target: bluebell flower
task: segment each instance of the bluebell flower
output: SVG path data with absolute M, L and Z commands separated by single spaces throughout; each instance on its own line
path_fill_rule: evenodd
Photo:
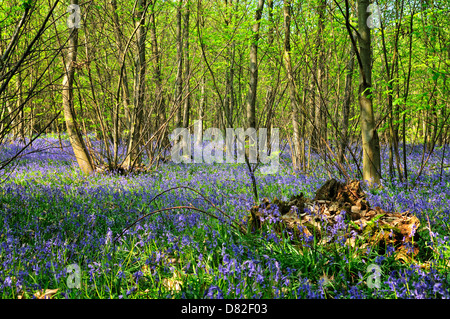
M 5 278 L 3 285 L 6 287 L 11 287 L 12 281 L 10 277 L 9 276 Z
M 203 297 L 207 299 L 223 299 L 224 297 L 222 290 L 217 286 L 216 285 L 212 285 L 206 290 L 204 295 Z

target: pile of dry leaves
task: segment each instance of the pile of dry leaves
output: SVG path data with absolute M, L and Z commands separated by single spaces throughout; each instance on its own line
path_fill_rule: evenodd
M 332 179 L 326 182 L 316 193 L 314 199 L 306 199 L 302 193 L 291 197 L 289 201 L 281 201 L 275 197 L 271 203 L 266 197 L 260 205 L 252 207 L 248 218 L 249 231 L 261 230 L 264 225 L 271 225 L 279 236 L 285 229 L 291 234 L 293 240 L 300 242 L 306 238 L 315 238 L 318 243 L 323 245 L 333 241 L 333 237 L 339 236 L 351 247 L 357 246 L 363 250 L 367 247 L 377 248 L 380 253 L 384 253 L 387 247 L 393 247 L 395 258 L 408 262 L 417 255 L 419 251 L 417 230 L 420 225 L 419 219 L 408 212 L 401 213 L 384 211 L 381 207 L 372 208 L 366 199 L 366 195 L 361 188 L 359 181 L 352 181 L 345 184 Z

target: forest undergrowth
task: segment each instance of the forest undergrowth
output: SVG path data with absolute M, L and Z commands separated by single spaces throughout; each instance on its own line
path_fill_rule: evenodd
M 450 298 L 450 242 L 449 238 L 450 182 L 449 156 L 445 153 L 442 175 L 439 168 L 443 154 L 441 149 L 437 149 L 415 184 L 407 187 L 394 178 L 387 176 L 387 153 L 383 153 L 383 186 L 373 190 L 365 189 L 367 199 L 373 207 L 378 206 L 385 210 L 400 213 L 408 211 L 421 221 L 417 230 L 420 252 L 407 262 L 398 258 L 387 248 L 382 254 L 377 247 L 366 246 L 359 250 L 358 238 L 353 246 L 346 245 L 338 235 L 324 246 L 314 236 L 297 243 L 267 227 L 258 232 L 244 232 L 232 225 L 240 225 L 245 229 L 251 207 L 255 205 L 250 178 L 245 164 L 176 164 L 169 162 L 150 172 L 123 176 L 111 173 L 83 175 L 73 160 L 67 140 L 63 149 L 55 147 L 39 152 L 48 141 L 58 144 L 56 139 L 40 139 L 7 171 L 2 172 L 2 182 L 0 186 L 0 298 L 100 298 L 134 299 L 139 298 L 319 298 Z M 312 199 L 316 191 L 330 177 L 317 157 L 307 175 L 292 171 L 289 154 L 283 152 L 280 159 L 281 167 L 277 174 L 265 175 L 255 171 L 260 202 L 263 198 L 285 200 L 300 193 Z M 410 181 L 419 169 L 422 146 L 407 146 Z M 13 143 L 2 146 L 1 156 L 8 157 L 21 146 Z M 379 285 L 374 287 L 374 264 L 379 270 Z M 349 226 L 344 219 L 335 230 L 335 234 Z

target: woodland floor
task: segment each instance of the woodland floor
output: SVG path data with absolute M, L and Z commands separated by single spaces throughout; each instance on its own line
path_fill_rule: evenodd
M 250 210 L 253 206 L 278 199 L 276 212 L 296 194 L 313 201 L 318 189 L 330 178 L 319 158 L 314 158 L 309 174 L 293 173 L 287 152 L 281 155 L 282 167 L 277 174 L 269 175 L 256 174 L 260 203 L 254 203 L 251 184 L 246 166 L 238 164 L 164 164 L 155 171 L 134 175 L 95 174 L 91 176 L 83 176 L 72 157 L 66 140 L 64 149 L 50 148 L 43 152 L 32 152 L 17 161 L 12 172 L 4 171 L 0 191 L 0 298 L 284 298 L 450 298 L 450 238 L 450 169 L 446 167 L 440 175 L 442 149 L 437 149 L 415 184 L 408 187 L 387 176 L 387 153 L 383 152 L 383 186 L 375 190 L 364 189 L 365 198 L 372 208 L 378 207 L 386 212 L 409 213 L 408 218 L 416 217 L 419 225 L 410 239 L 385 237 L 384 248 L 380 249 L 381 242 L 367 240 L 377 232 L 357 233 L 358 218 L 348 218 L 351 212 L 366 216 L 370 211 L 361 206 L 336 219 L 330 224 L 321 224 L 322 229 L 308 227 L 310 236 L 291 238 L 289 232 L 275 227 L 277 220 L 250 228 L 247 223 L 251 218 Z M 414 180 L 422 158 L 422 146 L 407 146 L 410 181 Z M 419 250 L 399 258 L 396 251 L 403 240 Z M 19 146 L 14 143 L 2 146 L 1 157 L 11 156 Z M 130 227 L 139 218 L 158 209 L 190 205 L 198 209 L 175 208 L 150 215 Z M 221 211 L 248 230 L 247 234 L 235 230 Z M 57 139 L 38 140 L 32 147 L 39 149 L 51 142 L 57 144 Z M 374 278 L 370 269 L 380 269 L 379 287 L 373 286 Z M 67 272 L 69 265 L 76 265 L 81 282 L 75 281 L 77 274 Z M 365 227 L 382 227 L 367 218 Z M 449 166 L 449 152 L 444 157 L 444 166 Z M 188 186 L 201 194 L 183 187 L 163 192 L 177 186 Z M 378 220 L 394 220 L 386 215 Z M 352 242 L 346 234 L 354 234 Z

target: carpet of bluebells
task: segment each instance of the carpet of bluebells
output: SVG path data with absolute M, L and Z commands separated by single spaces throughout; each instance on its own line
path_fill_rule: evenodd
M 254 203 L 251 181 L 245 164 L 177 164 L 169 162 L 148 173 L 121 175 L 110 173 L 83 175 L 75 162 L 67 140 L 63 140 L 63 148 L 59 147 L 58 139 L 43 138 L 36 141 L 20 158 L 1 172 L 0 197 L 0 298 L 35 298 L 49 289 L 53 290 L 52 298 L 292 298 L 448 298 L 450 294 L 450 243 L 449 239 L 450 187 L 450 168 L 439 169 L 443 158 L 444 167 L 450 164 L 449 152 L 443 156 L 443 148 L 436 149 L 416 183 L 407 188 L 396 179 L 387 177 L 387 153 L 383 152 L 383 188 L 365 192 L 372 207 L 379 206 L 388 211 L 409 211 L 419 217 L 421 224 L 419 230 L 422 249 L 413 261 L 407 264 L 394 258 L 389 251 L 382 255 L 368 248 L 363 254 L 354 254 L 355 249 L 342 244 L 342 238 L 334 237 L 334 242 L 323 248 L 311 237 L 299 246 L 267 229 L 264 233 L 244 235 L 234 230 L 224 218 L 215 219 L 199 211 L 183 209 L 168 210 L 146 217 L 118 236 L 139 218 L 153 211 L 174 206 L 192 205 L 217 216 L 221 214 L 211 203 L 244 224 L 249 209 Z M 256 171 L 259 199 L 276 197 L 284 199 L 302 191 L 309 199 L 330 176 L 314 156 L 309 175 L 292 172 L 288 151 L 283 152 L 280 159 L 281 167 L 277 174 L 263 175 Z M 422 146 L 408 147 L 409 180 L 414 180 L 422 158 Z M 15 142 L 0 146 L 0 160 L 8 159 L 23 145 Z M 373 263 L 381 268 L 379 287 L 368 285 L 370 273 L 366 270 Z M 155 198 L 159 193 L 176 186 L 189 186 L 201 192 L 210 202 L 188 189 L 175 189 Z M 68 271 L 69 265 L 77 265 L 80 282 Z M 343 221 L 335 227 L 347 227 Z

